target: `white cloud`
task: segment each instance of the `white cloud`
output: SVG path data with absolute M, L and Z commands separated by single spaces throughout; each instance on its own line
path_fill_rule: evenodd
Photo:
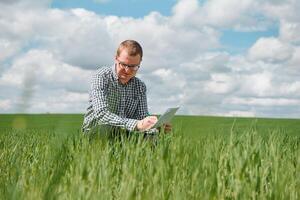
M 67 91 L 62 88 L 62 89 L 43 91 L 39 91 L 39 92 L 35 94 L 34 98 L 32 98 L 29 106 L 28 109 L 30 112 L 37 113 L 43 112 L 44 113 L 48 112 L 51 113 L 82 113 L 86 108 L 86 103 L 88 100 L 88 94 L 86 93 L 80 93 Z M 46 94 L 47 98 L 44 98 Z
M 153 74 L 159 77 L 164 80 L 168 80 L 172 75 L 173 74 L 171 69 L 167 69 L 161 68 L 162 69 L 158 69 L 153 72 Z
M 231 28 L 238 31 L 253 31 L 266 30 L 272 24 L 272 20 L 267 16 L 265 16 L 261 9 L 261 1 L 243 0 L 229 0 L 225 1 L 219 0 L 201 1 L 201 5 L 198 0 L 180 0 L 173 9 L 173 19 L 175 23 L 181 26 L 191 26 L 200 27 L 204 25 L 212 26 L 222 28 Z
M 32 0 L 1 0 L 0 3 L 1 6 L 6 9 L 7 8 L 11 8 L 11 7 L 19 9 L 19 8 L 36 9 L 44 8 L 50 5 L 51 1 L 52 0 L 38 0 L 40 1 Z
M 295 99 L 277 98 L 247 98 L 233 97 L 235 98 L 226 99 L 226 101 L 224 102 L 231 104 L 243 105 L 258 106 L 265 106 L 269 107 L 276 106 L 296 106 L 300 105 L 300 101 L 299 99 Z
M 292 57 L 289 61 L 288 63 L 293 69 L 294 67 L 293 73 L 296 74 L 300 72 L 300 47 L 298 46 L 294 48 L 294 52 Z
M 299 21 L 300 19 L 300 17 L 298 13 L 300 6 L 300 2 L 296 0 L 290 0 L 278 1 L 270 0 L 264 1 L 266 0 L 260 0 L 262 9 L 265 13 L 265 15 L 267 15 L 272 18 L 277 19 L 284 19 L 288 21 Z
M 215 25 L 220 26 L 224 26 L 233 25 L 231 24 L 242 22 L 247 15 L 247 14 L 250 10 L 253 4 L 253 0 L 232 0 L 228 1 L 216 0 L 210 0 L 212 1 L 207 1 L 203 7 L 203 9 L 205 16 L 206 16 L 209 23 Z
M 50 103 L 40 112 L 47 110 L 47 111 L 56 110 L 58 108 L 56 104 L 59 104 L 63 109 L 63 104 L 77 112 L 83 112 L 79 108 L 70 106 L 72 104 L 76 104 L 76 102 L 83 103 L 81 96 L 87 96 L 86 92 L 89 87 L 89 81 L 92 71 L 82 69 L 78 67 L 69 65 L 58 60 L 54 56 L 51 52 L 44 50 L 32 50 L 27 53 L 17 58 L 9 69 L 5 71 L 0 77 L 0 87 L 10 88 L 14 88 L 15 94 L 17 101 L 14 101 L 14 107 L 11 111 L 23 112 L 28 111 L 37 112 L 36 107 L 42 108 L 41 104 L 43 105 L 46 100 L 46 102 L 51 98 L 55 100 L 59 99 L 58 96 L 63 100 L 59 103 Z M 60 92 L 54 92 L 55 96 L 50 96 L 53 90 L 62 91 Z
M 12 105 L 10 100 L 6 99 L 2 100 L 0 98 L 0 109 L 4 111 L 10 110 Z
M 0 111 L 10 112 L 24 110 L 31 112 L 84 112 L 87 105 L 89 82 L 92 71 L 102 65 L 111 65 L 118 44 L 125 39 L 136 39 L 143 45 L 145 55 L 138 76 L 147 83 L 150 111 L 156 113 L 162 112 L 166 107 L 181 105 L 180 113 L 189 114 L 203 114 L 237 116 L 299 116 L 297 108 L 300 96 L 300 84 L 299 79 L 300 71 L 299 24 L 298 3 L 294 0 L 279 1 L 221 0 L 202 1 L 192 0 L 178 0 L 171 16 L 164 16 L 157 12 L 153 12 L 141 18 L 104 16 L 81 8 L 66 10 L 48 8 L 49 1 L 42 1 L 35 6 L 32 0 L 0 2 L 2 9 L 0 16 L 0 49 L 1 53 L 0 58 L 0 89 Z M 223 30 L 246 31 L 264 30 L 279 25 L 279 36 L 258 39 L 247 52 L 236 55 L 227 52 L 219 41 Z
M 236 117 L 256 117 L 256 113 L 252 111 L 247 111 L 233 110 L 235 111 L 230 111 L 227 113 L 222 113 L 216 114 L 220 116 Z
M 264 73 L 260 73 L 251 75 L 244 75 L 243 78 L 242 91 L 246 92 L 244 93 L 246 94 L 250 94 L 254 96 L 261 96 L 268 95 L 268 94 L 272 89 L 272 74 L 268 72 L 262 72 Z
M 283 20 L 281 20 L 280 25 L 280 38 L 285 41 L 294 44 L 300 44 L 300 33 L 299 35 L 300 29 L 300 22 L 290 22 Z
M 153 12 L 141 19 L 110 17 L 105 18 L 110 34 L 117 43 L 129 38 L 134 38 L 139 41 L 144 48 L 145 52 L 143 63 L 146 67 L 145 68 L 150 70 L 171 66 L 182 62 L 185 60 L 192 58 L 200 53 L 210 49 L 216 48 L 220 46 L 218 39 L 219 35 L 218 31 L 209 27 L 203 27 L 199 29 L 178 27 L 167 17 L 165 17 L 156 12 Z
M 285 43 L 284 43 L 278 39 L 273 37 L 269 37 L 271 38 L 260 38 L 249 50 L 249 58 L 252 60 L 262 60 L 268 62 L 278 62 L 285 61 L 291 58 L 291 57 L 293 53 L 293 49 L 289 44 Z
M 8 70 L 4 72 L 0 78 L 0 83 L 3 85 L 7 85 L 16 86 L 22 89 L 25 79 L 30 78 L 36 84 L 42 87 L 56 88 L 65 87 L 83 91 L 87 88 L 88 80 L 91 76 L 91 71 L 85 70 L 78 67 L 69 65 L 57 60 L 51 52 L 44 50 L 32 50 L 27 53 L 23 55 L 16 59 L 12 66 Z
M 235 85 L 234 81 L 235 82 L 234 78 L 229 75 L 225 74 L 211 74 L 211 80 L 205 83 L 204 86 L 204 90 L 207 90 L 205 91 L 219 94 L 225 94 L 229 93 L 233 90 L 234 90 L 236 85 Z
M 8 39 L 0 39 L 0 53 L 1 51 L 0 58 L 0 62 L 3 61 L 13 55 L 19 50 L 19 46 L 18 42 L 9 41 Z

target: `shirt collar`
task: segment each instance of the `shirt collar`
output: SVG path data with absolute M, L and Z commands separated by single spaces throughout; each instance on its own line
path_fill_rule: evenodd
M 116 64 L 113 64 L 112 67 L 113 78 L 117 81 L 118 81 L 118 77 L 116 71 Z

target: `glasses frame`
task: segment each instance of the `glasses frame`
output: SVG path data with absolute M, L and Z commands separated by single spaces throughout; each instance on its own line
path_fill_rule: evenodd
M 118 64 L 122 67 L 121 68 L 132 71 L 137 71 L 140 67 L 140 65 L 129 65 L 122 62 L 121 62 L 117 59 Z

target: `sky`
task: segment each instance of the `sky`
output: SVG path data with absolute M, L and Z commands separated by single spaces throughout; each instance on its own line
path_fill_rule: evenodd
M 120 42 L 127 39 L 137 40 L 143 46 L 144 54 L 142 64 L 137 76 L 146 83 L 149 111 L 156 114 L 162 113 L 169 107 L 180 106 L 179 114 L 192 115 L 237 116 L 284 118 L 300 118 L 300 13 L 300 0 L 184 0 L 65 0 L 0 0 L 0 113 L 85 113 L 88 103 L 88 94 L 92 74 L 101 67 L 113 65 L 115 52 Z

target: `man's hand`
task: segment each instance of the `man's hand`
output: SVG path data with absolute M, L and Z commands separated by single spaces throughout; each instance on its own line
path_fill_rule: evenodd
M 172 130 L 172 125 L 170 123 L 166 123 L 162 125 L 162 126 L 158 128 L 159 132 L 170 133 Z
M 172 125 L 169 123 L 167 123 L 163 125 L 164 132 L 167 133 L 168 133 L 172 131 Z
M 156 116 L 149 116 L 141 120 L 139 120 L 136 126 L 136 129 L 140 131 L 145 131 L 150 129 L 154 126 L 157 121 L 158 120 Z

